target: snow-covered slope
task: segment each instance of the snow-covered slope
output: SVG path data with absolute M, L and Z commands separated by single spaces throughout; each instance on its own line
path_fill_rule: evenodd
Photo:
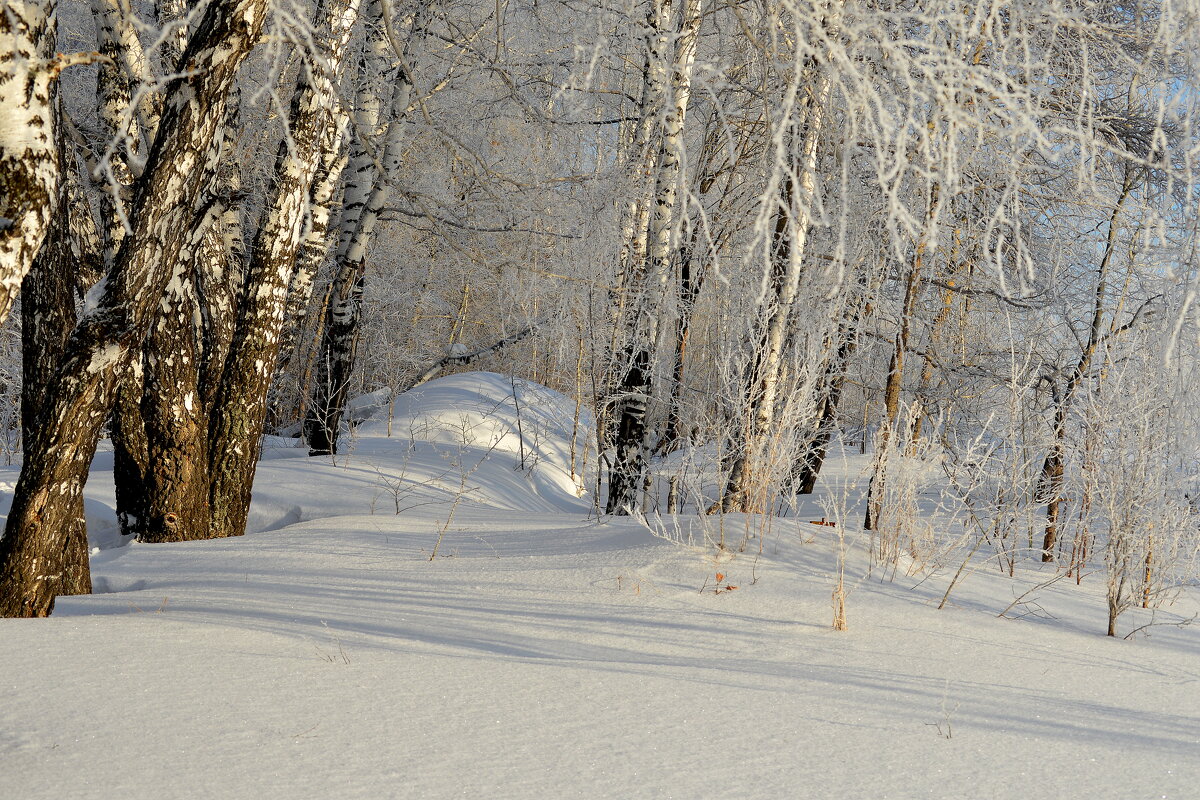
M 236 540 L 104 549 L 92 558 L 99 594 L 61 600 L 51 620 L 0 621 L 0 795 L 27 798 L 450 798 L 795 798 L 1195 798 L 1200 792 L 1200 627 L 1157 626 L 1129 641 L 1105 639 L 1101 586 L 1060 581 L 1030 592 L 1004 620 L 996 617 L 1008 601 L 1053 576 L 1030 565 L 1013 580 L 986 566 L 966 577 L 945 610 L 936 610 L 950 574 L 866 578 L 861 542 L 849 543 L 849 632 L 829 629 L 836 547 L 832 528 L 809 525 L 819 506 L 765 528 L 752 517 L 692 518 L 648 528 L 628 519 L 595 520 L 569 473 L 573 403 L 540 387 L 518 384 L 526 452 L 524 471 L 509 379 L 473 372 L 440 380 L 398 399 L 389 439 L 385 405 L 360 426 L 349 456 L 309 460 L 300 449 L 275 447 L 259 469 L 252 534 Z M 1153 621 L 1178 622 L 1198 610 L 1191 592 Z M 97 520 L 105 516 L 103 470 L 89 494 Z M 859 468 L 853 457 L 830 467 L 843 479 Z M 1151 619 L 1131 613 L 1121 621 L 1130 629 Z M 729 549 L 711 546 L 723 533 Z

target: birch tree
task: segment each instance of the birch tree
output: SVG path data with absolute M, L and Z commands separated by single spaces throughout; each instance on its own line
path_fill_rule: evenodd
M 608 513 L 627 514 L 640 509 L 648 457 L 657 439 L 647 428 L 646 416 L 653 385 L 652 373 L 659 343 L 661 305 L 670 275 L 679 185 L 685 164 L 683 141 L 700 20 L 700 0 L 684 0 L 677 13 L 671 0 L 652 0 L 646 23 L 647 56 L 641 125 L 658 134 L 657 156 L 647 229 L 642 233 L 639 213 L 634 209 L 632 228 L 623 228 L 622 235 L 629 240 L 621 246 L 626 262 L 622 267 L 621 291 L 629 297 L 622 330 L 623 343 L 614 368 L 620 376 L 615 385 L 613 454 L 606 505 Z M 639 258 L 643 234 L 646 240 L 644 261 Z
M 414 100 L 413 56 L 427 25 L 427 3 L 420 3 L 400 26 L 386 18 L 389 9 L 384 2 L 373 3 L 373 35 L 362 62 L 359 92 L 353 121 L 356 137 L 347 170 L 341 214 L 338 223 L 334 269 L 316 361 L 316 374 L 303 430 L 312 455 L 336 453 L 340 423 L 354 366 L 360 329 L 363 287 L 368 253 L 388 197 L 389 184 L 398 169 L 405 140 L 404 121 Z M 388 38 L 394 25 L 406 34 L 402 50 L 395 52 L 396 43 Z M 376 74 L 391 93 L 386 99 L 375 80 Z
M 115 391 L 139 350 L 184 242 L 202 186 L 202 164 L 223 113 L 226 96 L 239 67 L 257 41 L 267 16 L 267 0 L 216 0 L 207 9 L 183 57 L 188 73 L 170 82 L 161 122 L 131 205 L 130 228 L 104 281 L 93 293 L 84 314 L 67 343 L 56 381 L 39 415 L 38 434 L 23 465 L 0 547 L 0 614 L 7 616 L 46 616 L 52 611 L 57 583 L 65 566 L 64 552 L 72 521 L 73 499 L 80 495 L 104 420 L 112 405 Z
M 57 205 L 60 174 L 51 85 L 70 60 L 55 55 L 56 21 L 56 0 L 10 0 L 0 12 L 0 49 L 8 55 L 0 66 L 0 176 L 0 322 L 8 318 L 20 286 L 45 238 Z
M 321 138 L 341 129 L 336 116 L 346 114 L 337 99 L 337 80 L 345 50 L 358 17 L 359 0 L 326 0 L 317 13 L 312 60 L 302 71 L 292 98 L 288 138 L 281 145 L 263 218 L 252 245 L 239 302 L 237 322 L 217 393 L 209 442 L 211 535 L 219 537 L 243 535 L 266 413 L 267 394 L 274 375 L 288 287 L 304 235 L 304 223 L 313 183 L 324 152 L 341 145 Z

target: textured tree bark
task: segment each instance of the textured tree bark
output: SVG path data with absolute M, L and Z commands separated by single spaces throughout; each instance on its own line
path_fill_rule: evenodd
M 340 425 L 357 356 L 367 255 L 387 199 L 389 177 L 398 170 L 403 153 L 404 121 L 413 98 L 414 79 L 410 72 L 411 52 L 424 34 L 425 8 L 420 7 L 408 23 L 409 31 L 402 56 L 397 59 L 381 29 L 371 42 L 364 59 L 363 73 L 382 70 L 389 83 L 394 82 L 387 123 L 383 124 L 381 112 L 383 102 L 365 73 L 363 89 L 356 101 L 355 130 L 361 134 L 355 139 L 347 170 L 347 179 L 342 212 L 338 224 L 338 242 L 330 299 L 326 305 L 322 336 L 316 356 L 316 376 L 303 427 L 311 456 L 336 453 Z M 382 158 L 377 160 L 361 137 L 362 131 L 383 134 Z M 371 13 L 379 13 L 381 24 L 386 4 L 378 3 Z
M 150 81 L 144 52 L 130 18 L 130 8 L 117 0 L 91 0 L 99 51 L 108 59 L 97 70 L 97 91 L 99 136 L 94 146 L 99 155 L 95 180 L 99 186 L 105 265 L 110 268 L 125 236 L 135 178 L 141 171 L 140 159 L 144 154 L 143 138 L 154 133 L 143 125 L 147 119 L 133 108 L 133 99 Z M 142 363 L 135 363 L 118 390 L 110 426 L 114 453 L 114 479 L 117 517 L 122 535 L 140 535 L 144 528 L 149 500 L 147 474 L 149 445 L 141 409 L 144 371 Z
M 141 542 L 165 542 L 203 539 L 209 536 L 208 424 L 199 395 L 200 369 L 197 295 L 194 280 L 194 259 L 184 257 L 179 260 L 162 302 L 160 317 L 152 327 L 146 342 L 146 361 L 142 407 L 147 443 L 145 518 L 138 535 Z
M 258 39 L 267 14 L 267 0 L 214 0 L 203 16 L 184 59 L 188 74 L 170 82 L 162 118 L 142 179 L 138 182 L 130 216 L 132 225 L 104 282 L 68 340 L 56 380 L 39 415 L 37 431 L 22 469 L 0 547 L 0 616 L 47 616 L 53 609 L 55 591 L 64 569 L 74 502 L 81 494 L 102 425 L 113 403 L 116 389 L 139 351 L 191 224 L 203 184 L 202 163 L 222 116 L 226 95 L 243 60 Z
M 54 384 L 56 370 L 75 322 L 75 265 L 85 258 L 99 259 L 100 255 L 94 248 L 95 242 L 84 239 L 89 233 L 90 213 L 78 187 L 71 179 L 73 172 L 68 165 L 69 152 L 60 129 L 58 155 L 60 160 L 59 171 L 64 177 L 58 188 L 57 210 L 44 243 L 22 285 L 22 409 L 23 446 L 28 459 L 36 437 L 38 416 L 46 396 Z M 86 594 L 91 592 L 88 549 L 82 496 L 68 499 L 71 508 L 65 513 L 66 531 L 62 571 L 53 592 L 59 595 Z M 52 97 L 52 110 L 57 115 L 62 113 L 57 97 Z
M 624 267 L 623 291 L 631 300 L 625 316 L 622 347 L 613 372 L 618 375 L 613 415 L 618 424 L 613 438 L 614 456 L 610 470 L 606 511 L 615 515 L 635 513 L 642 505 L 641 498 L 647 478 L 648 458 L 657 438 L 645 423 L 653 388 L 653 366 L 659 346 L 661 308 L 670 275 L 670 255 L 679 184 L 684 158 L 683 139 L 700 18 L 700 0 L 685 0 L 675 23 L 671 0 L 656 0 L 649 11 L 647 28 L 648 56 L 646 72 L 647 89 L 642 116 L 662 114 L 660 143 L 645 243 L 645 261 L 636 263 L 642 226 L 635 216 L 634 230 L 625 232 L 630 238 L 622 257 L 630 259 Z
M 146 340 L 138 408 L 145 436 L 140 523 L 136 532 L 141 542 L 166 542 L 205 539 L 210 535 L 208 436 L 210 407 L 205 404 L 202 389 L 205 371 L 219 367 L 229 344 L 220 332 L 221 322 L 232 315 L 232 301 L 225 302 L 231 293 L 219 291 L 231 274 L 226 242 L 240 239 L 240 225 L 233 196 L 237 172 L 228 164 L 238 112 L 239 93 L 230 90 L 221 127 L 214 136 L 206 156 L 201 204 L 160 304 L 160 313 Z M 177 67 L 186 43 L 186 26 L 181 23 L 185 9 L 182 3 L 170 0 L 157 8 L 159 23 L 176 26 L 164 45 L 163 59 Z M 228 237 L 221 232 L 222 224 L 232 225 Z
M 111 265 L 125 235 L 134 179 L 141 170 L 139 160 L 144 154 L 143 137 L 154 132 L 142 129 L 141 120 L 131 105 L 144 79 L 148 80 L 144 52 L 128 17 L 129 9 L 116 0 L 91 0 L 98 50 L 106 58 L 97 71 L 97 104 L 100 132 L 93 146 L 98 153 L 97 174 L 93 176 L 100 189 L 101 215 L 105 245 L 104 256 L 106 265 Z
M 0 63 L 0 199 L 0 323 L 8 317 L 24 277 L 28 273 L 50 227 L 58 200 L 59 160 L 56 150 L 56 115 L 52 109 L 51 85 L 62 65 L 53 57 L 56 37 L 55 0 L 8 0 L 0 14 L 0 50 L 7 55 Z
M 264 217 L 255 238 L 239 304 L 239 315 L 217 394 L 209 440 L 211 471 L 210 501 L 212 537 L 236 536 L 244 533 L 266 411 L 267 395 L 275 370 L 288 286 L 303 237 L 306 208 L 323 153 L 337 144 L 327 140 L 328 133 L 340 127 L 329 124 L 342 112 L 336 101 L 336 80 L 344 51 L 357 18 L 358 0 L 328 0 L 319 10 L 313 39 L 318 57 L 301 69 L 290 112 L 291 141 L 281 144 Z
M 199 394 L 204 418 L 211 418 L 225 365 L 231 346 L 237 319 L 237 303 L 243 284 L 246 255 L 241 216 L 242 188 L 238 165 L 234 159 L 238 129 L 240 90 L 231 90 L 223 131 L 222 153 L 216 156 L 217 173 L 213 189 L 214 223 L 205 236 L 196 263 L 195 276 L 202 327 L 199 349 L 201 358 Z
M 310 224 L 308 233 L 300 249 L 289 284 L 277 360 L 276 373 L 269 396 L 268 425 L 278 427 L 295 421 L 296 408 L 302 407 L 303 381 L 292 382 L 291 372 L 299 338 L 305 329 L 317 275 L 330 250 L 329 233 L 330 211 L 335 204 L 336 188 L 347 161 L 343 132 L 333 138 L 339 144 L 325 153 L 315 176 L 310 203 Z M 326 132 L 329 137 L 336 132 Z

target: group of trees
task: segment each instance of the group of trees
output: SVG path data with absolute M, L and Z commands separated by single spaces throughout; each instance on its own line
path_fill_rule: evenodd
M 263 431 L 302 434 L 314 454 L 336 452 L 349 394 L 385 384 L 396 390 L 478 350 L 498 365 L 585 398 L 595 410 L 599 471 L 609 514 L 643 514 L 657 504 L 651 465 L 676 449 L 703 450 L 718 464 L 719 485 L 683 487 L 696 512 L 774 512 L 813 488 L 829 447 L 852 438 L 875 453 L 863 528 L 896 526 L 896 465 L 935 444 L 961 500 L 1000 553 L 1025 548 L 1076 572 L 1098 558 L 1123 568 L 1117 604 L 1162 584 L 1162 554 L 1180 546 L 1193 463 L 1194 275 L 1197 11 L 1195 0 L 1039 0 L 1035 3 L 849 0 L 541 0 L 94 1 L 6 0 L 0 25 L 0 316 L 18 306 L 22 340 L 22 472 L 0 548 L 0 615 L 48 615 L 56 595 L 89 591 L 81 490 L 99 437 L 111 434 L 122 530 L 152 542 L 241 535 Z M 1138 496 L 1116 505 L 1117 486 Z

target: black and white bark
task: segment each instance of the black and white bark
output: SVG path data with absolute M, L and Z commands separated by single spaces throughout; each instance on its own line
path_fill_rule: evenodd
M 405 139 L 405 118 L 413 101 L 414 79 L 411 72 L 412 54 L 423 36 L 427 10 L 422 3 L 407 26 L 409 31 L 402 53 L 392 53 L 383 22 L 384 4 L 380 2 L 378 29 L 364 59 L 363 84 L 367 89 L 359 95 L 354 128 L 356 135 L 348 166 L 342 212 L 338 224 L 338 241 L 334 262 L 334 273 L 316 360 L 313 392 L 303 426 L 312 456 L 336 453 L 340 425 L 356 360 L 361 327 L 362 300 L 368 253 L 388 200 L 389 182 L 401 164 Z M 387 83 L 394 83 L 386 119 L 381 115 L 379 95 L 369 78 L 370 72 L 385 68 Z M 383 136 L 372 141 L 362 137 L 366 134 L 382 130 Z M 372 154 L 372 144 L 377 148 L 382 140 L 382 151 Z
M 97 113 L 100 137 L 91 145 L 98 155 L 92 178 L 99 190 L 105 265 L 111 267 L 127 231 L 134 180 L 142 173 L 146 144 L 162 108 L 148 99 L 152 82 L 143 47 L 136 33 L 131 6 L 123 0 L 91 0 L 97 46 L 106 59 L 97 72 Z M 150 493 L 147 478 L 149 444 L 141 407 L 144 371 L 142 362 L 136 362 L 118 390 L 110 426 L 114 452 L 114 480 L 117 517 L 123 535 L 140 535 L 144 529 Z M 138 107 L 145 108 L 157 105 L 153 115 L 139 114 Z
M 236 271 L 226 242 L 240 239 L 240 222 L 235 194 L 237 179 L 231 156 L 240 97 L 236 89 L 230 89 L 221 128 L 213 138 L 204 162 L 204 189 L 191 228 L 161 302 L 159 318 L 151 326 L 145 345 L 137 412 L 146 438 L 141 480 L 129 496 L 140 490 L 137 535 L 142 542 L 165 542 L 204 539 L 210 535 L 208 433 L 211 409 L 203 394 L 207 370 L 221 369 L 228 346 L 228 323 L 221 332 L 222 321 L 233 319 L 232 291 L 221 291 Z M 162 62 L 175 72 L 187 43 L 186 9 L 176 0 L 159 5 L 156 16 L 169 34 L 162 47 Z
M 613 451 L 606 510 L 617 515 L 638 511 L 647 474 L 647 461 L 657 438 L 647 427 L 646 417 L 653 390 L 653 370 L 659 347 L 660 322 L 671 269 L 672 241 L 677 234 L 675 224 L 678 193 L 684 166 L 683 134 L 690 95 L 701 8 L 701 0 L 684 0 L 674 23 L 670 0 L 657 0 L 651 7 L 648 28 L 648 63 L 646 74 L 652 107 L 661 103 L 662 113 L 658 155 L 646 239 L 645 262 L 636 268 L 631 261 L 623 288 L 630 298 L 624 324 L 623 344 L 617 365 L 616 399 L 613 414 L 617 426 L 612 435 Z M 632 245 L 630 258 L 636 257 L 636 243 Z M 635 241 L 641 232 L 633 231 Z
M 75 500 L 81 493 L 103 423 L 112 406 L 115 392 L 140 350 L 192 223 L 203 186 L 203 162 L 223 115 L 225 98 L 241 64 L 259 38 L 267 14 L 268 0 L 215 0 L 208 7 L 185 54 L 186 75 L 169 82 L 163 113 L 142 179 L 136 185 L 130 216 L 131 226 L 105 279 L 93 290 L 84 313 L 66 345 L 57 376 L 38 417 L 37 432 L 24 462 L 0 547 L 0 616 L 46 616 L 53 610 L 55 591 L 65 566 L 65 552 Z
M 241 291 L 247 256 L 242 223 L 243 188 L 236 156 L 239 116 L 240 91 L 234 88 L 227 105 L 221 152 L 215 158 L 216 177 L 210 191 L 213 223 L 204 238 L 196 258 L 194 271 L 202 329 L 198 349 L 201 357 L 199 394 L 204 417 L 211 418 L 227 355 L 231 346 L 237 318 L 237 302 Z
M 281 144 L 263 218 L 252 247 L 240 297 L 238 319 L 217 395 L 210 431 L 211 484 L 210 489 L 211 537 L 243 535 L 266 413 L 267 395 L 275 370 L 288 287 L 303 239 L 313 183 L 324 154 L 331 144 L 324 137 L 341 111 L 336 101 L 337 83 L 341 62 L 358 16 L 358 0 L 327 0 L 318 11 L 313 40 L 315 51 L 300 71 L 290 110 L 288 139 Z
M 64 63 L 54 57 L 56 0 L 9 0 L 0 11 L 0 49 L 5 57 L 0 60 L 0 323 L 7 319 L 24 278 L 29 271 L 51 225 L 59 197 L 59 167 L 51 86 Z
M 59 172 L 63 177 L 59 184 L 56 211 L 42 246 L 22 284 L 21 297 L 22 375 L 21 415 L 24 451 L 27 459 L 37 435 L 37 420 L 47 395 L 53 386 L 56 372 L 68 338 L 76 322 L 75 274 L 79 265 L 89 258 L 94 263 L 101 258 L 89 207 L 75 176 L 73 152 L 65 140 L 63 126 L 57 125 Z M 56 594 L 85 594 L 91 591 L 88 548 L 82 495 L 69 498 L 70 508 L 64 514 L 66 532 L 62 568 L 54 590 Z M 52 114 L 61 117 L 61 104 L 52 87 Z
M 290 425 L 303 411 L 303 394 L 306 390 L 302 380 L 298 380 L 294 399 L 288 386 L 299 340 L 305 331 L 317 275 L 330 253 L 330 220 L 332 210 L 337 203 L 337 191 L 341 176 L 347 163 L 345 125 L 339 125 L 324 132 L 323 136 L 329 143 L 314 177 L 310 200 L 310 214 L 308 230 L 298 254 L 289 284 L 276 366 L 276 377 L 272 384 L 268 413 L 270 426 Z M 289 407 L 289 401 L 295 402 L 295 407 Z

